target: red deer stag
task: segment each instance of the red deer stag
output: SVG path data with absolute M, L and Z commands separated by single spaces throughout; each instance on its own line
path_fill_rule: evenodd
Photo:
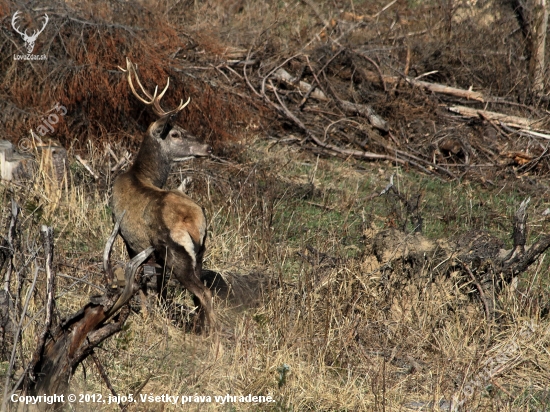
M 115 221 L 126 211 L 120 226 L 120 231 L 131 258 L 148 247 L 153 246 L 156 261 L 164 266 L 164 273 L 172 273 L 194 297 L 195 304 L 199 307 L 200 321 L 203 326 L 205 315 L 211 329 L 215 329 L 216 321 L 212 305 L 212 292 L 200 281 L 207 229 L 207 222 L 202 208 L 180 191 L 163 189 L 168 177 L 173 161 L 186 156 L 208 156 L 212 150 L 208 145 L 200 143 L 197 138 L 182 128 L 173 124 L 174 117 L 190 103 L 182 100 L 177 108 L 166 112 L 161 108 L 160 101 L 168 88 L 170 79 L 159 95 L 157 86 L 153 95 L 147 92 L 139 80 L 134 65 L 127 59 L 127 74 L 130 87 L 135 97 L 143 103 L 152 107 L 153 111 L 160 118 L 148 127 L 133 165 L 114 180 L 112 206 Z M 146 98 L 141 97 L 136 91 L 131 77 L 134 77 Z M 160 293 L 164 281 L 163 277 L 158 284 Z

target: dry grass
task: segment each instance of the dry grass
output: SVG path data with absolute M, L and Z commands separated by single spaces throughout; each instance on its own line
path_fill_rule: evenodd
M 365 170 L 356 170 L 353 163 L 318 159 L 288 147 L 258 143 L 241 152 L 241 164 L 221 164 L 210 161 L 183 163 L 181 174 L 193 177 L 189 192 L 207 208 L 211 223 L 206 266 L 243 279 L 258 272 L 272 279 L 257 305 L 247 309 L 218 299 L 217 310 L 223 324 L 221 356 L 215 358 L 209 338 L 186 333 L 176 312 L 188 300 L 175 289 L 171 292 L 173 305 L 164 311 L 151 300 L 148 313 L 132 314 L 126 329 L 102 345 L 97 354 L 119 394 L 184 395 L 188 396 L 271 395 L 275 403 L 192 404 L 192 410 L 403 410 L 404 405 L 426 405 L 433 401 L 465 399 L 470 410 L 544 410 L 548 405 L 548 342 L 549 322 L 533 305 L 547 283 L 543 261 L 523 277 L 529 288 L 504 291 L 499 300 L 505 316 L 499 325 L 487 325 L 481 304 L 457 289 L 456 279 L 435 277 L 429 258 L 415 277 L 404 278 L 408 272 L 395 261 L 391 271 L 383 267 L 370 255 L 369 239 L 362 241 L 364 217 L 378 214 L 369 204 L 385 205 L 382 199 L 363 201 L 361 197 L 384 186 L 387 180 L 372 178 L 396 172 L 384 165 L 371 167 L 365 184 Z M 23 193 L 12 187 L 24 209 L 24 239 L 36 237 L 38 221 L 44 221 L 56 228 L 56 271 L 101 285 L 102 275 L 99 269 L 101 249 L 111 227 L 106 196 L 74 176 L 81 172 L 70 166 L 71 185 L 53 202 L 37 188 Z M 75 312 L 95 290 L 89 286 L 59 277 L 57 306 L 61 315 Z M 71 381 L 72 392 L 109 394 L 93 362 L 87 359 Z M 31 321 L 24 333 L 23 354 L 32 350 L 38 323 Z M 43 286 L 40 282 L 28 313 L 33 316 L 43 306 Z M 169 404 L 137 404 L 129 410 L 178 410 Z M 308 244 L 328 256 L 307 260 Z M 116 245 L 115 259 L 126 259 L 120 244 Z M 2 198 L 6 205 L 9 188 L 4 186 Z M 483 375 L 488 364 L 495 376 Z M 405 174 L 400 177 L 404 185 L 412 177 Z M 281 370 L 286 364 L 289 369 L 283 380 Z M 115 405 L 105 405 L 103 410 L 117 410 Z M 90 403 L 81 409 L 96 410 Z M 36 207 L 44 211 L 38 220 Z M 180 172 L 173 175 L 178 184 Z M 345 240 L 341 229 L 347 226 Z M 375 222 L 384 223 L 382 215 Z

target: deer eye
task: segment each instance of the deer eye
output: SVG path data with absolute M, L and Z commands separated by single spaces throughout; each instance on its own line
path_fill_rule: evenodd
M 181 138 L 181 133 L 178 131 L 174 130 L 170 132 L 170 136 L 171 138 L 175 138 L 177 139 Z

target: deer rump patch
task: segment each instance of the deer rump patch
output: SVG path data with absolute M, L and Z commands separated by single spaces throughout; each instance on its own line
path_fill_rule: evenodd
M 169 230 L 170 239 L 182 246 L 192 259 L 193 268 L 196 268 L 196 263 L 198 249 L 203 245 L 206 235 L 206 220 L 202 209 L 186 196 L 182 194 L 171 192 L 166 198 L 163 216 L 165 225 Z
M 188 231 L 184 229 L 174 229 L 170 231 L 170 238 L 179 245 L 183 247 L 191 258 L 193 270 L 196 268 L 196 256 L 195 243 L 191 237 Z

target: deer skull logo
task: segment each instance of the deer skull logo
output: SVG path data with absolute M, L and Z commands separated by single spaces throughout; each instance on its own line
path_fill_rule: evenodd
M 26 43 L 26 47 L 28 54 L 32 54 L 35 44 L 35 42 L 38 36 L 45 28 L 49 20 L 47 13 L 42 18 L 44 21 L 41 29 L 33 31 L 32 35 L 28 35 L 26 29 L 23 33 L 18 27 L 17 21 L 21 16 L 19 15 L 20 11 L 17 11 L 12 18 L 12 26 L 16 32 L 20 34 L 25 42 Z

